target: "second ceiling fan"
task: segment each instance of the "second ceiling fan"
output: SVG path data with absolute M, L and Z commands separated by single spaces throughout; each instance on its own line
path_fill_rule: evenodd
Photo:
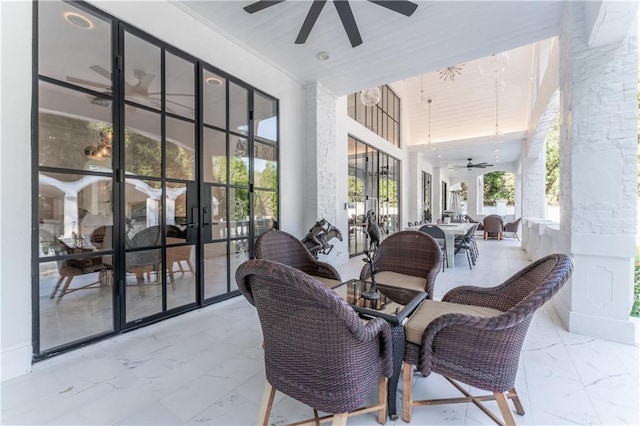
M 473 168 L 483 168 L 492 167 L 493 165 L 486 162 L 474 163 L 472 162 L 472 158 L 468 158 L 468 163 L 465 165 L 458 165 L 450 166 L 451 169 L 461 169 L 466 168 L 469 170 Z
M 334 5 L 352 46 L 355 47 L 359 45 L 363 42 L 348 0 L 333 0 Z M 296 44 L 304 44 L 308 37 L 327 1 L 328 0 L 314 0 L 304 21 L 295 41 Z M 417 7 L 417 4 L 407 0 L 368 0 L 368 1 L 396 12 L 408 17 L 414 13 Z M 272 6 L 283 2 L 285 0 L 261 0 L 250 4 L 243 9 L 251 14 Z

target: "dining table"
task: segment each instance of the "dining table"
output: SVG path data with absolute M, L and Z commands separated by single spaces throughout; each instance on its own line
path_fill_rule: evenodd
M 447 268 L 453 268 L 455 259 L 455 236 L 464 236 L 474 224 L 472 223 L 429 223 L 429 225 L 437 226 L 444 231 L 446 241 L 447 259 Z M 419 225 L 414 225 L 405 227 L 404 230 L 414 230 L 418 231 L 424 224 Z

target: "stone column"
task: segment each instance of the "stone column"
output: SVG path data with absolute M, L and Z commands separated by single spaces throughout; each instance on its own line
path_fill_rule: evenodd
M 575 269 L 571 280 L 556 301 L 557 310 L 573 332 L 631 344 L 634 340 L 634 325 L 629 319 L 633 290 L 633 265 L 635 252 L 637 185 L 637 79 L 638 61 L 635 17 L 638 4 L 621 2 L 598 2 L 591 4 L 580 2 L 567 2 L 560 42 L 561 137 L 560 142 L 561 221 L 560 228 L 567 250 L 575 259 Z M 620 35 L 619 39 L 611 39 L 611 33 Z M 629 9 L 620 14 L 620 7 Z M 612 31 L 603 31 L 608 25 Z
M 478 199 L 479 195 L 478 190 L 478 176 L 474 175 L 470 175 L 466 180 L 467 184 L 467 214 L 471 216 L 472 218 L 477 219 L 480 214 L 478 208 Z
M 303 215 L 307 230 L 321 217 L 342 230 L 344 234 L 342 243 L 336 239 L 330 242 L 335 246 L 329 256 L 323 256 L 323 261 L 331 261 L 343 256 L 348 256 L 347 235 L 348 230 L 340 227 L 338 212 L 339 200 L 337 176 L 337 164 L 342 163 L 338 158 L 339 152 L 337 148 L 337 96 L 319 83 L 315 82 L 305 86 L 306 108 L 306 116 L 307 120 L 304 143 L 306 148 L 305 165 L 306 192 L 307 196 L 305 204 L 306 208 Z M 347 153 L 339 151 L 346 157 Z
M 524 152 L 525 159 L 522 164 L 521 195 L 522 199 L 521 208 L 521 215 L 525 218 L 545 218 L 545 183 L 546 161 L 544 139 L 544 135 L 539 135 L 534 136 L 542 138 L 542 143 L 536 143 L 536 152 L 528 154 Z

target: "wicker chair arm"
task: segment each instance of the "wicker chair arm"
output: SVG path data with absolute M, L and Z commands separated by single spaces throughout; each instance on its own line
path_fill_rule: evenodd
M 387 321 L 381 318 L 374 318 L 363 327 L 363 332 L 355 335 L 355 337 L 364 342 L 373 340 L 374 339 L 380 339 L 380 345 L 382 364 L 383 369 L 382 374 L 386 377 L 391 377 L 393 370 L 393 346 L 391 329 Z
M 363 281 L 364 281 L 371 276 L 371 269 L 370 264 L 366 263 L 365 263 L 361 270 L 360 275 L 360 280 Z
M 317 269 L 311 274 L 329 279 L 333 279 L 338 281 L 342 281 L 339 273 L 336 268 L 331 265 L 330 264 L 318 261 L 314 261 L 313 264 Z
M 479 306 L 502 310 L 504 310 L 500 307 L 504 305 L 503 293 L 502 289 L 503 285 L 488 288 L 473 286 L 461 286 L 453 289 L 446 293 L 442 300 L 447 302 L 461 304 Z
M 419 367 L 421 371 L 430 371 L 431 354 L 438 334 L 447 331 L 447 338 L 437 341 L 437 346 L 448 345 L 460 345 L 466 347 L 470 346 L 468 340 L 470 334 L 482 341 L 482 346 L 500 348 L 501 352 L 510 350 L 505 345 L 505 341 L 511 341 L 511 339 L 505 339 L 505 332 L 507 336 L 513 332 L 517 335 L 516 330 L 512 330 L 524 321 L 530 319 L 531 315 L 527 316 L 520 316 L 511 312 L 506 312 L 501 315 L 490 317 L 485 317 L 456 313 L 446 314 L 437 318 L 426 327 L 422 340 L 422 347 L 431 349 L 420 352 Z M 522 334 L 519 344 L 525 338 Z M 493 346 L 490 341 L 496 342 Z

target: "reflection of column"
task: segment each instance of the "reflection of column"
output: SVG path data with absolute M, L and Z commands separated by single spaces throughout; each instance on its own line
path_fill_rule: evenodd
M 166 224 L 171 225 L 175 225 L 175 202 L 176 202 L 175 198 L 166 197 Z
M 151 198 L 147 198 L 146 203 L 147 211 L 147 215 L 146 217 L 147 221 L 146 226 L 149 227 L 159 225 L 158 200 Z
M 78 201 L 77 192 L 71 193 L 65 193 L 64 200 L 64 216 L 63 214 L 64 222 L 64 227 L 63 229 L 65 237 L 70 237 L 73 231 L 77 231 L 76 226 L 78 222 Z

